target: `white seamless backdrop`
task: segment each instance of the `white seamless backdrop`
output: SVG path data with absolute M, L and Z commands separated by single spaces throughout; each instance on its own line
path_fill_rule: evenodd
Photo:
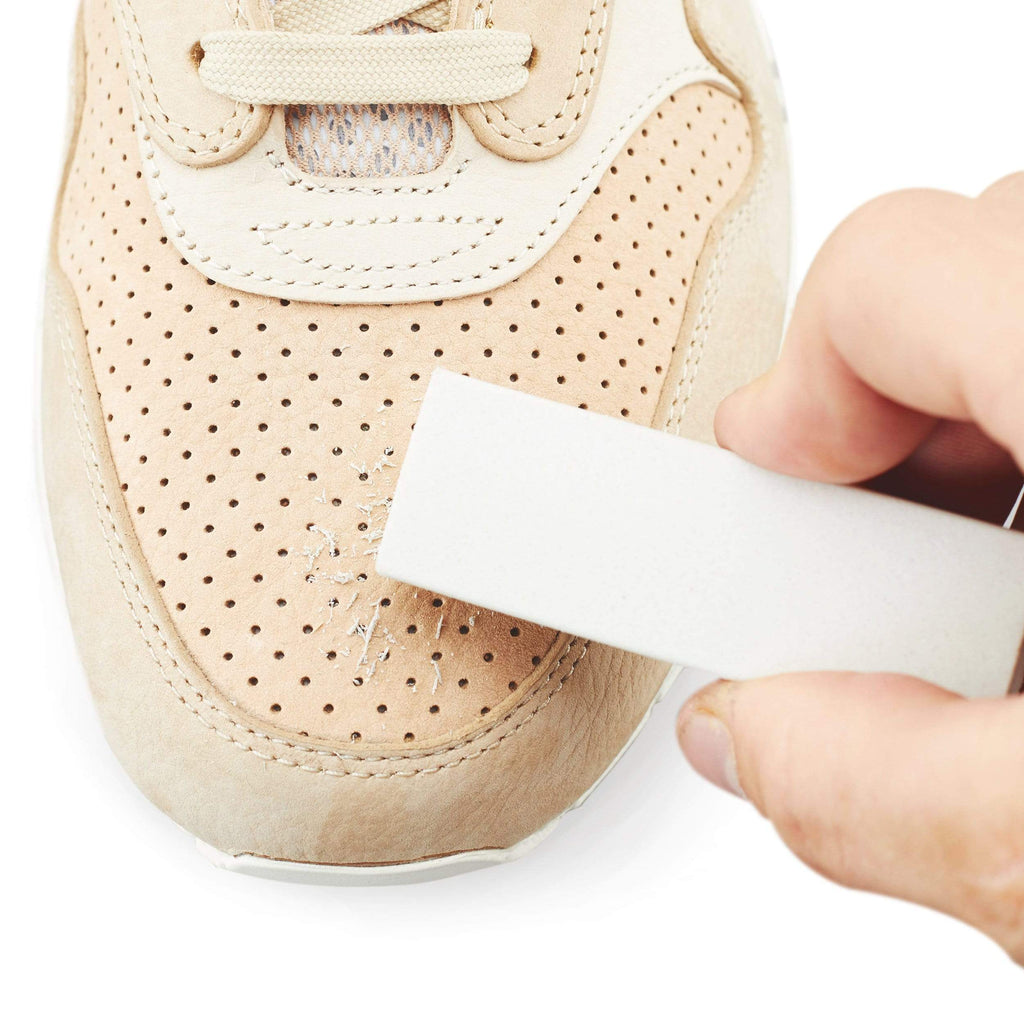
M 389 1021 L 664 1018 L 703 1021 L 844 1021 L 1017 1022 L 1024 1011 L 1024 976 L 987 940 L 929 911 L 838 889 L 798 864 L 751 809 L 697 781 L 678 754 L 673 737 L 674 714 L 693 678 L 678 686 L 606 784 L 528 858 L 514 865 L 418 887 L 355 890 L 278 885 L 217 872 L 195 854 L 191 840 L 137 794 L 105 747 L 72 643 L 51 561 L 32 448 L 37 388 L 38 287 L 61 156 L 66 65 L 75 1 L 8 4 L 2 80 L 7 112 L 4 148 L 4 306 L 8 321 L 2 414 L 7 438 L 3 608 L 4 700 L 3 840 L 5 969 L 0 1001 L 8 1021 L 53 1021 L 87 1016 L 112 1021 L 259 1019 Z M 1024 8 L 1014 0 L 858 0 L 761 0 L 789 97 L 795 166 L 798 276 L 833 226 L 857 205 L 881 192 L 919 184 L 974 193 L 1024 163 L 1019 46 L 1024 34 Z

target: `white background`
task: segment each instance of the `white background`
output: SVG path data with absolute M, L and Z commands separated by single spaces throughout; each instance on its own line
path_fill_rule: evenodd
M 1024 976 L 981 936 L 930 912 L 835 888 L 798 864 L 749 808 L 699 783 L 676 752 L 672 724 L 684 690 L 673 693 L 609 781 L 539 849 L 519 864 L 423 886 L 372 890 L 318 889 L 267 883 L 215 871 L 195 854 L 190 839 L 137 795 L 105 747 L 78 665 L 48 556 L 31 446 L 38 287 L 63 135 L 64 71 L 74 12 L 73 0 L 11 4 L 5 9 L 3 211 L 5 398 L 4 613 L 3 876 L 4 981 L 0 996 L 8 1020 L 52 1020 L 95 1013 L 102 1020 L 237 1019 L 428 1021 L 645 1017 L 708 1021 L 1020 1021 L 1024 1015 Z M 789 96 L 794 142 L 798 220 L 797 268 L 801 273 L 830 228 L 857 204 L 884 190 L 923 184 L 971 192 L 1024 164 L 1020 59 L 1024 9 L 1016 0 L 857 0 L 762 0 Z

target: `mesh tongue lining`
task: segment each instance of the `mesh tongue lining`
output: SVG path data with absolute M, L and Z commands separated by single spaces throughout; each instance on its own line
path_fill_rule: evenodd
M 311 175 L 342 178 L 385 178 L 417 175 L 429 172 L 440 166 L 448 152 L 452 138 L 451 114 L 447 106 L 375 104 L 371 105 L 312 105 L 292 106 L 285 109 L 287 152 L 298 170 Z M 410 34 L 430 31 L 403 19 L 375 31 L 382 34 Z

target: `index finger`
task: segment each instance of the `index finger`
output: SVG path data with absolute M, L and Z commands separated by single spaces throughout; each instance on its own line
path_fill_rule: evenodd
M 753 462 L 778 471 L 836 483 L 860 482 L 893 468 L 918 448 L 940 419 L 973 422 L 1024 466 L 1024 173 L 1004 181 L 976 199 L 928 190 L 895 194 L 868 204 L 839 228 L 819 254 L 798 299 L 780 362 L 768 375 L 729 398 L 719 410 L 716 426 L 720 442 Z

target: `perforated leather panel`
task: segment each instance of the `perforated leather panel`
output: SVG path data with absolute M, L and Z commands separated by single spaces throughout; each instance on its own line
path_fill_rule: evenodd
M 751 159 L 747 120 L 739 104 L 717 89 L 694 85 L 665 102 L 630 141 L 574 224 L 540 265 L 495 293 L 421 305 L 325 307 L 262 298 L 210 283 L 180 259 L 160 228 L 140 173 L 128 92 L 107 0 L 93 0 L 85 127 L 70 175 L 60 222 L 59 257 L 79 300 L 113 456 L 141 548 L 186 643 L 217 687 L 241 707 L 280 728 L 341 743 L 398 745 L 432 743 L 499 713 L 543 662 L 556 639 L 551 632 L 385 581 L 374 574 L 374 556 L 417 409 L 432 368 L 439 366 L 641 423 L 651 422 L 677 339 L 690 283 L 709 225 L 740 187 Z

